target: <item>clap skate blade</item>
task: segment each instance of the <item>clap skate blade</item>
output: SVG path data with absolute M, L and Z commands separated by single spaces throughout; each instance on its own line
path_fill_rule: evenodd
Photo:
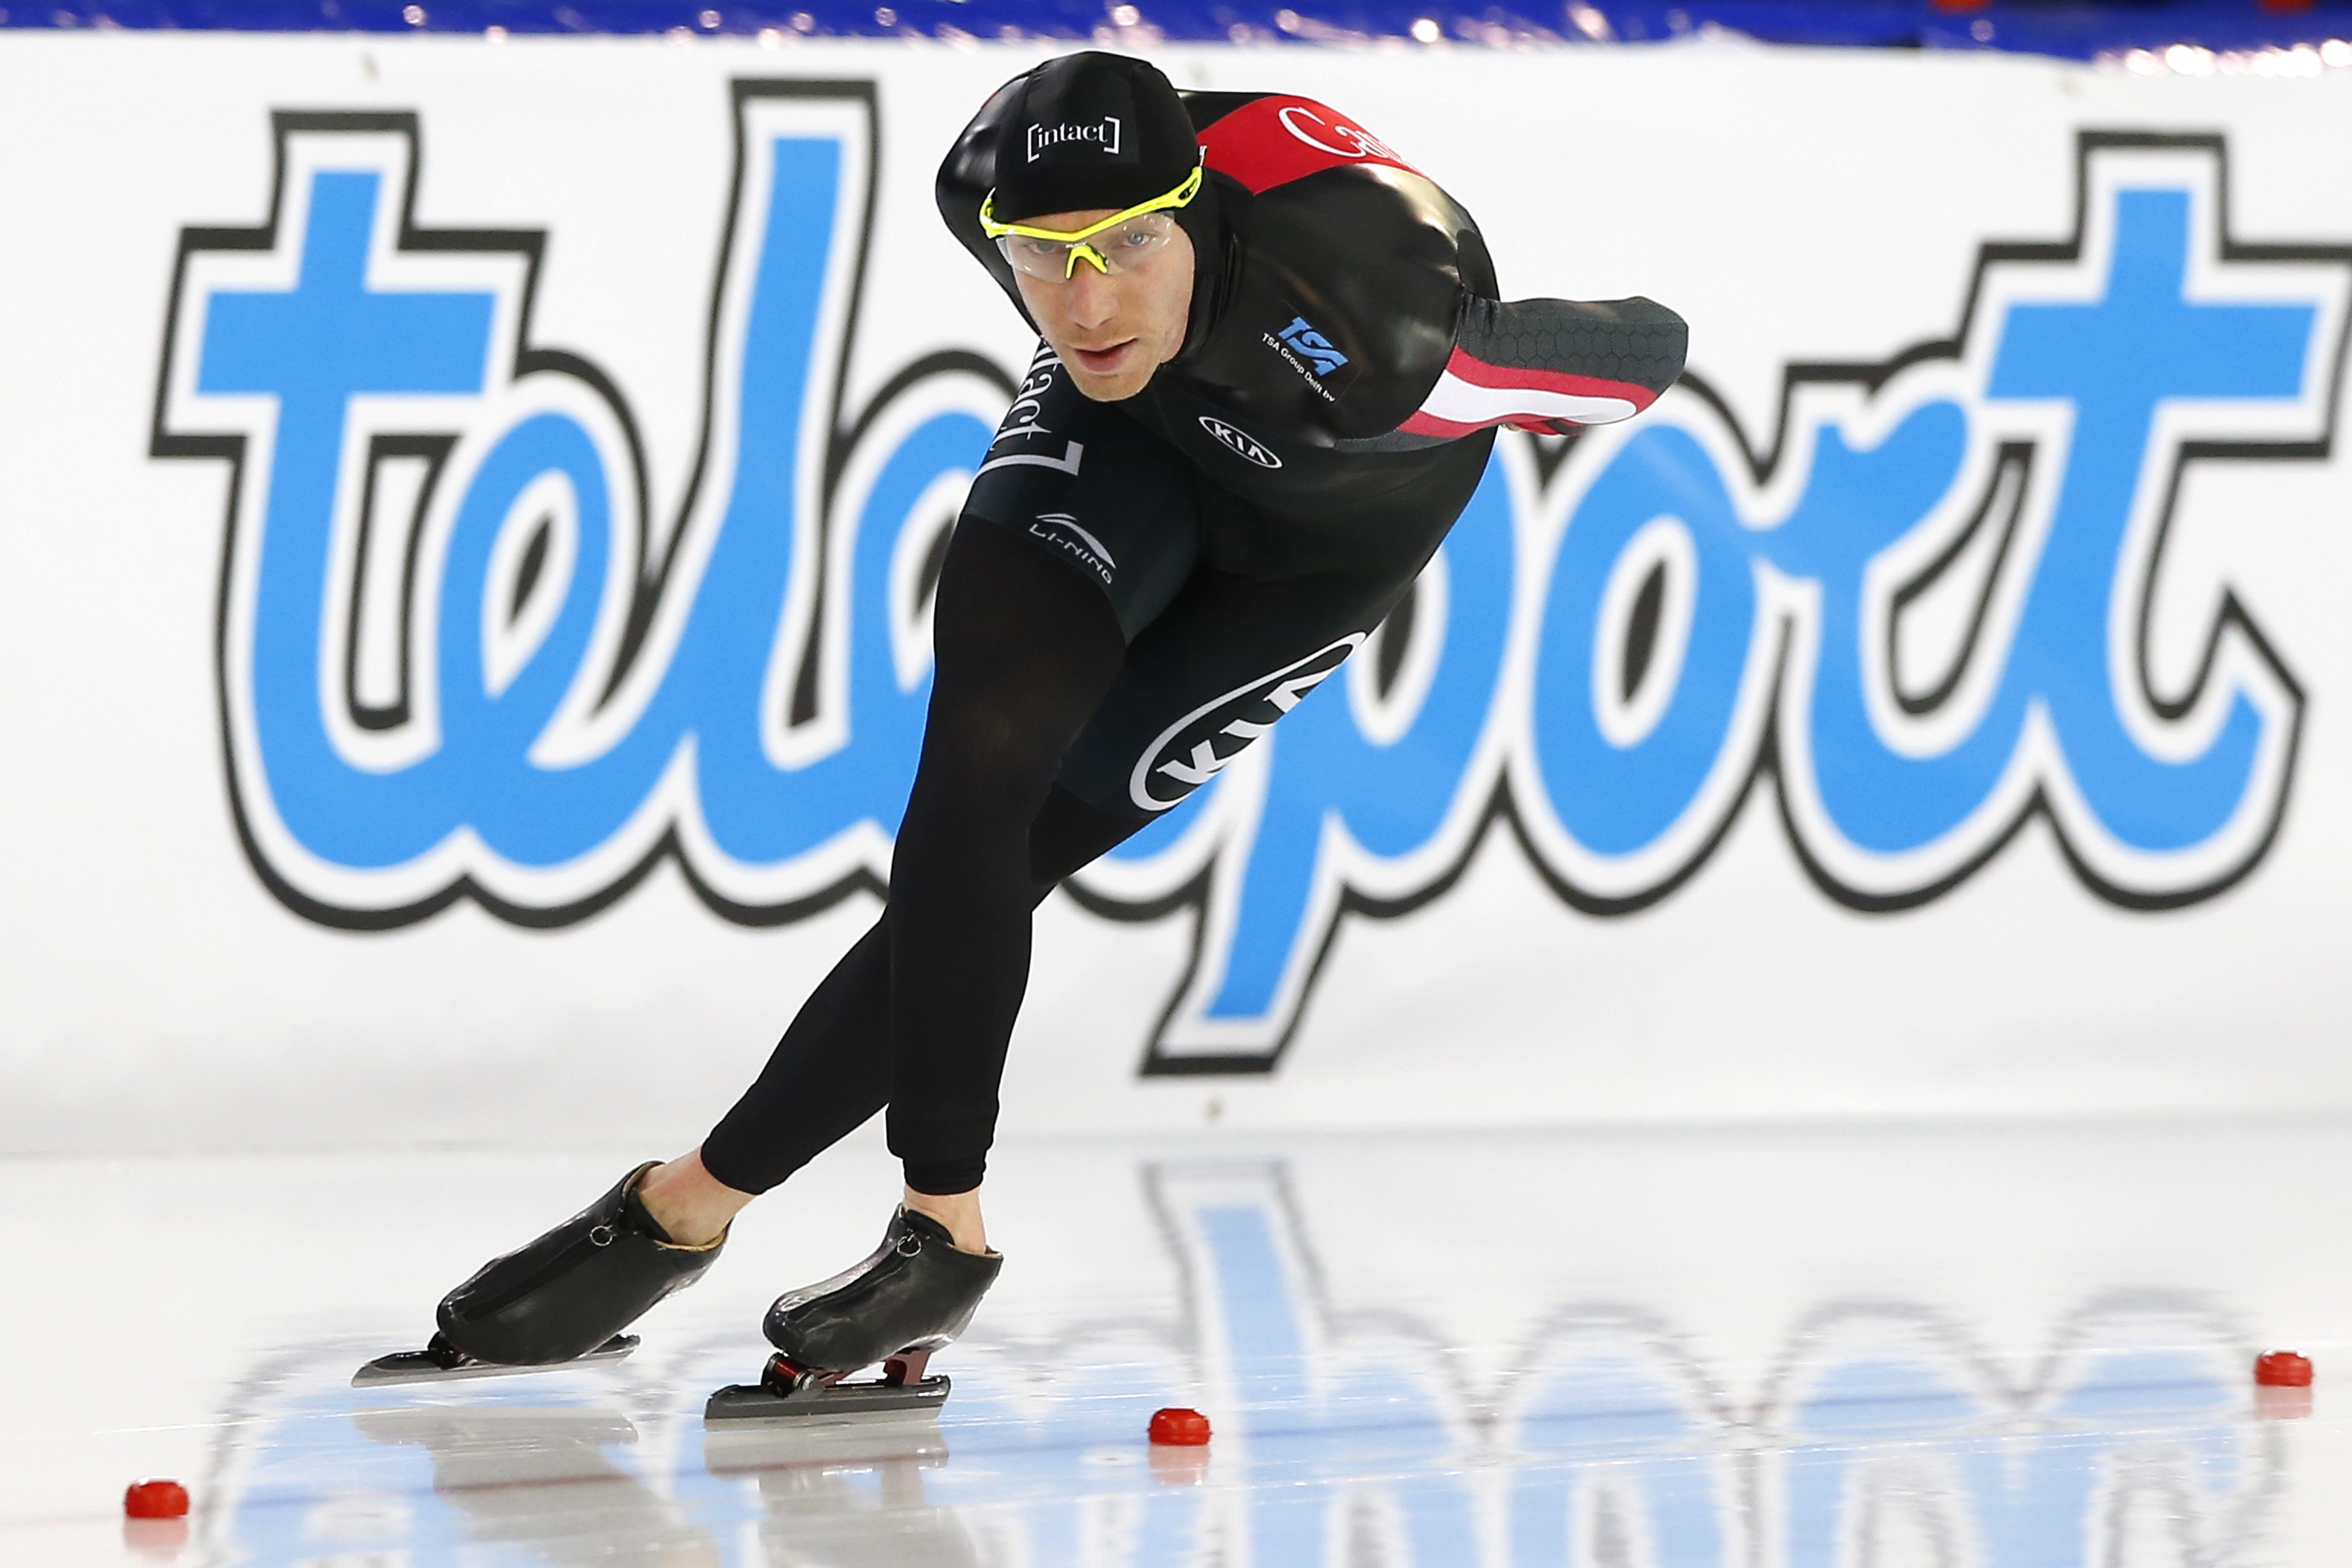
M 569 1360 L 538 1364 L 513 1364 L 484 1362 L 466 1355 L 437 1332 L 425 1350 L 390 1354 L 367 1363 L 352 1376 L 352 1386 L 442 1382 L 450 1380 L 542 1373 L 617 1361 L 626 1357 L 640 1344 L 638 1335 L 616 1334 L 593 1351 Z
M 855 1383 L 841 1381 L 841 1374 L 810 1372 L 780 1354 L 771 1357 L 759 1384 L 723 1386 L 709 1397 L 705 1413 L 706 1423 L 796 1421 L 817 1418 L 897 1414 L 935 1416 L 948 1397 L 952 1381 L 945 1375 L 924 1376 L 929 1352 L 909 1351 L 886 1360 L 882 1378 Z

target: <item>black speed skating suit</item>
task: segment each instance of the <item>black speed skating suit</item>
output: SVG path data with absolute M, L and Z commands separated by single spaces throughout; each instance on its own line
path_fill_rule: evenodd
M 1481 479 L 1497 423 L 1596 423 L 1637 413 L 1680 373 L 1685 331 L 1678 316 L 1646 300 L 1500 304 L 1493 264 L 1471 216 L 1383 142 L 1332 108 L 1292 95 L 1194 93 L 1184 97 L 1205 156 L 1213 221 L 1193 223 L 1196 290 L 1184 349 L 1137 395 L 1117 405 L 1090 403 L 1042 345 L 982 468 L 964 511 L 1019 531 L 1098 577 L 1130 645 L 1126 669 L 1064 764 L 1059 782 L 1094 806 L 1123 812 L 1163 810 L 1241 749 L 1223 727 L 1265 704 L 1264 691 L 1333 668 L 1382 618 L 1435 550 Z M 977 221 L 993 176 L 999 122 L 1018 99 L 1018 78 L 983 105 L 940 171 L 937 200 L 950 228 L 1021 308 L 1014 274 Z M 1255 682 L 1255 689 L 1202 713 L 1201 705 Z
M 762 1192 L 887 1103 L 891 1142 L 917 1190 L 950 1194 L 978 1185 L 993 1131 L 997 1085 L 1028 968 L 1028 910 L 1054 886 L 1208 779 L 1375 628 L 1432 555 L 1479 483 L 1498 424 L 1554 429 L 1626 417 L 1648 405 L 1681 372 L 1683 321 L 1651 301 L 1500 303 L 1492 262 L 1469 215 L 1377 138 L 1327 105 L 1280 94 L 1187 94 L 1207 172 L 1203 195 L 1178 216 L 1195 249 L 1195 290 L 1184 347 L 1138 395 L 1116 405 L 1089 402 L 1041 348 L 978 470 L 937 592 L 935 684 L 920 767 L 898 842 L 889 908 L 810 999 L 754 1086 L 705 1142 L 705 1164 L 728 1185 Z M 949 226 L 1021 307 L 1013 272 L 976 221 L 1017 79 L 985 104 L 940 169 L 938 196 Z

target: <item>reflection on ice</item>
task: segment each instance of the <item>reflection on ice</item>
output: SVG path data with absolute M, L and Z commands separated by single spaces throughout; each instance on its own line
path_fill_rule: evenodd
M 679 1519 L 672 1501 L 610 1457 L 638 1439 L 628 1418 L 612 1409 L 517 1406 L 453 1407 L 445 1405 L 356 1412 L 352 1418 L 361 1434 L 376 1444 L 420 1447 L 430 1458 L 433 1497 L 446 1505 L 461 1538 L 475 1548 L 524 1546 L 533 1560 L 565 1566 L 609 1561 L 614 1542 L 625 1542 L 644 1561 L 684 1568 L 716 1568 L 722 1559 L 709 1534 Z M 318 1540 L 346 1521 L 327 1503 L 306 1520 L 305 1535 Z
M 1844 1542 L 1889 1554 L 1898 1536 L 1936 1552 L 1927 1562 L 2217 1562 L 2251 1536 L 2273 1482 L 2277 1456 L 2246 1421 L 2245 1353 L 2232 1332 L 2190 1305 L 2120 1296 L 2091 1302 L 2058 1327 L 2051 1351 L 2025 1386 L 2011 1386 L 1961 1328 L 1928 1311 L 1858 1306 L 1823 1310 L 1804 1325 L 1759 1427 L 1775 1440 L 1764 1475 L 1786 1520 L 1783 1545 L 1791 1563 L 1833 1563 Z M 2116 1532 L 2153 1503 L 2168 1539 L 2132 1543 Z
M 346 1343 L 256 1374 L 249 1406 L 226 1426 L 205 1554 L 218 1564 L 565 1565 L 615 1562 L 737 1568 L 1016 1564 L 1154 1568 L 1490 1565 L 1494 1568 L 1893 1568 L 1910 1563 L 2044 1568 L 2227 1562 L 2258 1536 L 2284 1482 L 2279 1428 L 2253 1419 L 2243 1335 L 2207 1300 L 2150 1292 L 2102 1295 L 2043 1328 L 2038 1359 L 1995 1354 L 1969 1324 L 1927 1303 L 1832 1300 L 1800 1315 L 1762 1365 L 1728 1365 L 1677 1329 L 1675 1304 L 1571 1300 L 1521 1315 L 1514 1343 L 1454 1342 L 1418 1300 L 1338 1300 L 1279 1163 L 1148 1165 L 1141 1195 L 1169 1252 L 1182 1300 L 1048 1332 L 993 1306 L 972 1338 L 947 1353 L 957 1391 L 944 1415 L 706 1432 L 699 1402 L 759 1354 L 749 1331 L 698 1341 L 652 1321 L 640 1356 L 625 1365 L 447 1387 L 350 1389 Z M 1172 1403 L 1206 1409 L 1217 1431 L 1208 1449 L 1150 1450 L 1141 1439 L 1150 1411 Z
M 123 1542 L 134 1560 L 143 1563 L 170 1563 L 178 1561 L 191 1536 L 191 1524 L 185 1517 L 167 1519 L 126 1518 L 123 1521 Z
M 983 1561 L 972 1534 L 953 1509 L 932 1505 L 926 1496 L 926 1472 L 947 1463 L 949 1447 L 938 1420 L 920 1415 L 850 1417 L 822 1425 L 705 1429 L 702 1459 L 710 1477 L 748 1479 L 756 1489 L 760 1562 L 772 1565 L 824 1564 L 852 1568 L 974 1568 Z

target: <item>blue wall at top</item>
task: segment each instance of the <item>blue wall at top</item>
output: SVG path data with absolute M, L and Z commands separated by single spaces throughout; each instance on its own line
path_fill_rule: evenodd
M 749 34 L 769 26 L 817 36 L 1093 38 L 1117 23 L 1139 23 L 1174 40 L 1341 41 L 1370 38 L 1408 39 L 1434 26 L 1448 39 L 1486 44 L 1569 38 L 1665 39 L 1713 25 L 1775 43 L 2011 49 L 2086 58 L 2101 52 L 2190 43 L 2216 49 L 2249 49 L 2352 37 L 2352 0 L 2324 0 L 2294 9 L 2270 9 L 2254 0 L 2152 0 L 2105 5 L 2053 0 L 1520 0 L 1495 6 L 1444 0 L 0 0 L 0 24 L 7 26 L 478 32 L 495 26 L 515 32 Z

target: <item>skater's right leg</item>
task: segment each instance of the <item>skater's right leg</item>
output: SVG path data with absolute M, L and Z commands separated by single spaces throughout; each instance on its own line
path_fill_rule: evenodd
M 934 623 L 937 666 L 920 759 L 896 842 L 887 920 L 890 946 L 888 1143 L 903 1163 L 906 1184 L 917 1196 L 963 1197 L 978 1189 L 993 1129 L 1005 1051 L 1028 980 L 1034 905 L 1029 841 L 1066 750 L 1093 716 L 1125 661 L 1126 643 L 1113 606 L 1092 577 L 1016 530 L 973 518 L 957 529 L 938 586 Z M 968 1229 L 956 1242 L 972 1251 L 978 1236 Z M 963 1206 L 976 1230 L 977 1200 Z
M 865 1338 L 933 1348 L 960 1333 L 1000 1261 L 987 1247 L 978 1199 L 1007 1043 L 1027 980 L 1031 911 L 1050 888 L 1145 825 L 1145 814 L 1095 807 L 1055 784 L 1066 752 L 1090 722 L 1126 662 L 1129 640 L 1166 608 L 1193 571 L 1199 506 L 1191 474 L 1175 454 L 1123 420 L 1071 394 L 1056 418 L 1085 425 L 1086 472 L 1012 461 L 987 464 L 947 552 L 933 605 L 934 679 L 921 755 L 897 842 L 884 918 L 821 984 L 756 1082 L 699 1150 L 701 1171 L 679 1177 L 711 1210 L 773 1185 L 888 1102 L 891 1146 L 905 1166 L 904 1201 L 881 1249 L 850 1274 L 782 1300 L 767 1323 L 772 1342 L 804 1368 L 838 1375 Z M 1034 435 L 1025 425 L 1000 439 Z
M 650 1214 L 676 1241 L 701 1245 L 724 1234 L 736 1215 L 756 1195 L 725 1184 L 709 1172 L 698 1148 L 649 1171 L 639 1184 L 639 1197 Z
M 436 1352 L 497 1365 L 546 1365 L 572 1360 L 597 1350 L 663 1298 L 698 1279 L 717 1258 L 725 1232 L 691 1245 L 676 1239 L 646 1208 L 638 1190 L 653 1163 L 633 1170 L 595 1203 L 524 1246 L 491 1260 L 444 1298 L 438 1308 Z
M 877 1113 L 887 1098 L 888 932 L 879 920 L 839 961 L 802 1005 L 753 1083 L 707 1135 L 697 1152 L 708 1175 L 729 1190 L 753 1197 L 771 1189 Z
M 1087 482 L 1066 495 L 1031 495 L 1036 475 L 1076 478 L 1065 470 L 990 463 L 950 544 L 934 605 L 936 669 L 921 762 L 898 841 L 890 907 L 810 996 L 754 1085 L 691 1155 L 636 1172 L 592 1210 L 485 1268 L 444 1304 L 444 1325 L 479 1338 L 478 1318 L 574 1311 L 565 1344 L 586 1334 L 589 1310 L 620 1314 L 613 1331 L 701 1270 L 734 1213 L 896 1100 L 891 1142 L 908 1166 L 907 1206 L 894 1247 L 942 1246 L 989 1263 L 976 1195 L 1006 1042 L 1026 979 L 1029 911 L 1052 886 L 1141 826 L 1143 818 L 1098 811 L 1054 785 L 1062 756 L 1118 674 L 1129 637 L 1162 609 L 1191 571 L 1198 526 L 1191 475 L 1177 458 L 1118 416 L 1071 395 L 1062 416 L 1088 417 Z M 1075 560 L 1072 542 L 1029 522 L 1083 512 L 1118 555 L 1118 590 L 1108 591 L 1108 563 Z M 675 1280 L 613 1289 L 611 1260 L 623 1255 L 671 1266 Z M 535 1362 L 583 1352 L 536 1341 L 520 1347 Z M 525 1360 L 514 1343 L 484 1342 L 479 1360 Z M 925 1263 L 923 1299 L 944 1274 Z
M 754 1082 L 693 1153 L 648 1173 L 648 1206 L 675 1231 L 690 1237 L 706 1233 L 715 1210 L 731 1204 L 730 1213 L 778 1184 L 881 1109 L 890 1090 L 887 1056 L 889 956 L 887 923 L 879 921 L 837 963 L 800 1011 Z M 1028 893 L 1033 908 L 1066 879 L 1144 826 L 1142 820 L 1104 812 L 1057 788 L 1052 792 L 1029 831 Z M 679 1182 L 679 1198 L 656 1197 L 656 1178 Z
M 647 1208 L 679 1240 L 699 1240 L 718 1234 L 736 1213 L 878 1111 L 888 1096 L 889 956 L 887 922 L 879 921 L 839 962 L 798 1014 L 757 1079 L 696 1151 L 649 1172 L 641 1189 Z M 1056 787 L 1029 829 L 1028 891 L 1032 908 L 1066 879 L 1143 826 L 1144 820 L 1105 812 Z M 977 1194 L 925 1195 L 906 1190 L 908 1206 L 937 1220 L 954 1235 L 978 1229 Z
M 552 1363 L 587 1354 L 618 1333 L 663 1297 L 699 1278 L 714 1259 L 730 1221 L 757 1193 L 712 1173 L 700 1149 L 666 1163 L 643 1165 L 587 1210 L 480 1269 L 442 1301 L 435 1352 L 459 1355 L 475 1362 L 509 1365 Z M 879 928 L 843 960 L 804 1006 L 761 1079 L 779 1106 L 791 1108 L 793 1131 L 812 1156 L 878 1110 L 887 1079 L 858 1050 L 834 1047 L 858 1039 L 861 1016 L 876 999 L 866 981 L 871 972 L 887 970 Z
M 1144 818 L 1104 812 L 1052 785 L 1053 772 L 1070 738 L 1087 721 L 1125 656 L 1120 628 L 1091 580 L 1005 527 L 982 519 L 959 525 L 939 590 L 939 665 L 921 769 L 900 834 L 890 907 L 811 995 L 756 1080 L 706 1139 L 699 1153 L 709 1178 L 743 1194 L 766 1192 L 881 1109 L 908 1078 L 898 1047 L 910 1033 L 925 1041 L 926 1098 L 955 1107 L 953 1121 L 992 1123 L 1003 1042 L 1026 975 L 1028 913 L 1056 883 L 1142 826 Z M 974 1181 L 921 1184 L 911 1205 L 976 1241 Z

